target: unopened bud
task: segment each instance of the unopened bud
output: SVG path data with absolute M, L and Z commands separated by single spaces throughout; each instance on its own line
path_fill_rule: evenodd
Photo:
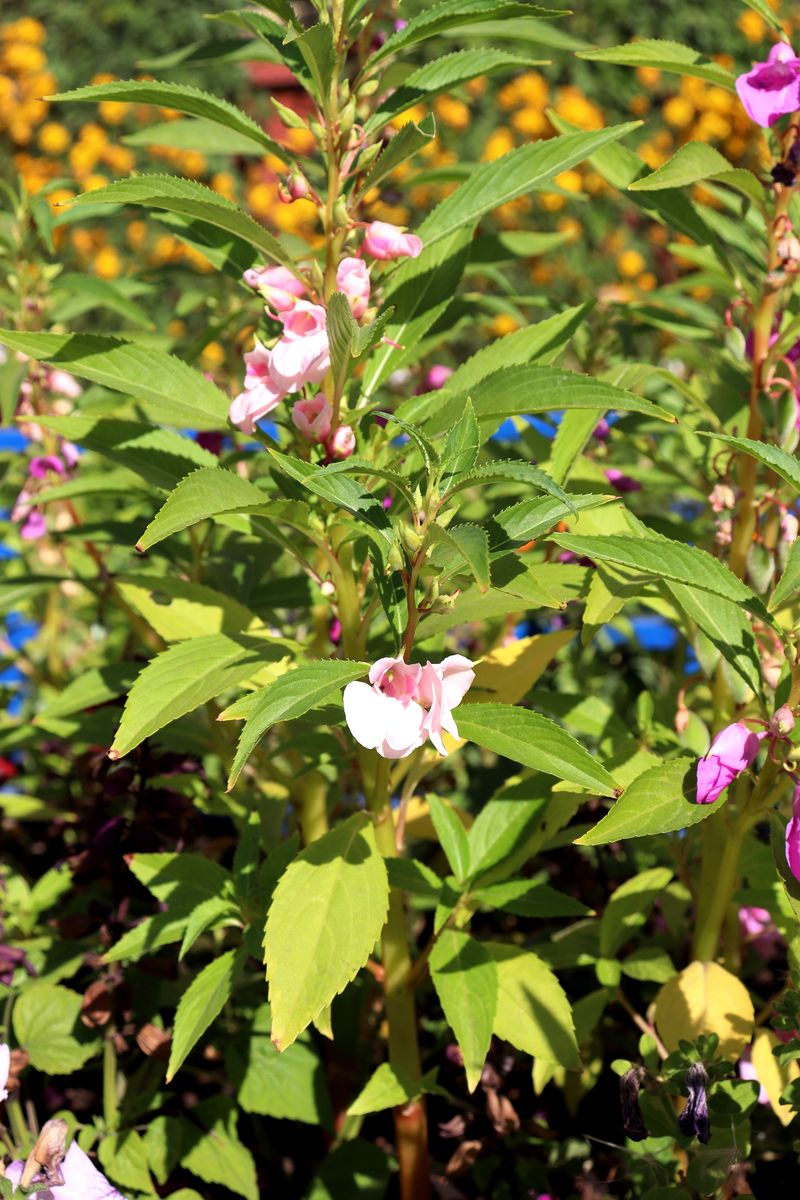
M 362 172 L 368 169 L 377 158 L 384 147 L 380 141 L 366 147 L 361 153 L 358 159 L 358 170 Z
M 327 597 L 331 597 L 335 594 L 336 590 L 335 586 L 332 581 L 326 579 L 321 582 L 320 587 L 321 594 Z
M 307 127 L 305 120 L 293 110 L 271 97 L 271 102 L 276 110 L 283 124 L 290 128 L 301 129 L 306 129 Z
M 355 121 L 356 113 L 356 107 L 355 98 L 351 97 L 345 105 L 340 114 L 340 129 L 342 134 L 347 134 L 351 129 Z
M 320 122 L 313 118 L 310 119 L 308 124 L 311 131 L 318 142 L 322 142 L 325 136 L 325 132 Z
M 289 175 L 288 190 L 289 194 L 292 200 L 304 199 L 309 196 L 310 188 L 308 182 L 300 171 L 295 170 Z
M 795 235 L 789 235 L 780 239 L 777 244 L 776 249 L 778 255 L 781 260 L 787 267 L 796 268 L 800 262 L 800 241 Z
M 360 87 L 358 91 L 358 95 L 365 98 L 373 95 L 377 92 L 379 85 L 378 79 L 374 78 L 364 82 Z
M 277 184 L 277 196 L 279 201 L 284 204 L 289 204 L 293 203 L 293 198 L 289 191 L 282 181 Z
M 345 228 L 349 223 L 349 215 L 347 203 L 344 197 L 339 197 L 334 205 L 333 214 L 335 226 L 338 228 Z
M 775 735 L 780 736 L 785 736 L 791 733 L 795 726 L 795 719 L 792 711 L 788 705 L 782 705 L 773 715 L 770 722 L 770 732 Z
M 410 556 L 416 555 L 420 548 L 423 539 L 418 529 L 411 525 L 404 523 L 399 526 L 399 535 L 404 548 Z

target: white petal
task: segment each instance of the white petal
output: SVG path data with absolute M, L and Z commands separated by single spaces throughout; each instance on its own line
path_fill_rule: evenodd
M 344 688 L 343 701 L 346 721 L 351 733 L 358 743 L 368 749 L 376 749 L 386 736 L 387 717 L 385 696 L 364 682 L 351 682 Z

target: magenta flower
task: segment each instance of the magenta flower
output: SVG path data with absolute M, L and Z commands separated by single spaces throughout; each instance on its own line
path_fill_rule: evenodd
M 800 62 L 787 42 L 779 42 L 771 49 L 766 62 L 754 64 L 750 72 L 740 75 L 736 81 L 736 90 L 745 109 L 752 120 L 764 128 L 769 128 L 781 117 L 789 114 L 800 108 Z
M 792 816 L 787 826 L 785 838 L 786 854 L 787 863 L 794 877 L 800 882 L 800 784 L 795 789 L 792 802 Z
M 32 477 L 38 479 L 45 479 L 50 472 L 62 475 L 66 472 L 62 459 L 55 455 L 45 455 L 32 458 L 29 465 L 29 472 Z
M 370 683 L 354 682 L 347 685 L 343 698 L 346 722 L 356 741 L 367 749 L 375 749 L 385 759 L 405 758 L 429 738 L 441 755 L 447 754 L 441 735 L 443 731 L 459 737 L 452 711 L 462 700 L 474 679 L 473 662 L 460 655 L 452 655 L 438 664 L 406 664 L 402 657 L 379 659 L 369 670 Z
M 124 1200 L 124 1198 L 98 1170 L 76 1141 L 73 1141 L 60 1167 L 60 1173 L 63 1178 L 63 1183 L 53 1182 L 53 1186 L 36 1192 L 37 1200 Z M 25 1165 L 20 1159 L 11 1163 L 6 1170 L 6 1175 L 15 1191 L 21 1181 Z
M 443 364 L 434 364 L 429 370 L 425 378 L 425 384 L 428 390 L 437 390 L 442 388 L 453 373 L 453 369 Z
M 328 440 L 327 449 L 331 458 L 342 460 L 352 455 L 356 444 L 355 433 L 350 425 L 340 425 L 333 433 Z
M 4 1101 L 8 1096 L 8 1091 L 6 1087 L 10 1071 L 10 1047 L 3 1042 L 0 1046 L 0 1102 Z
M 365 253 L 380 261 L 386 261 L 404 257 L 416 258 L 422 252 L 423 243 L 417 235 L 405 233 L 399 228 L 386 222 L 374 221 L 368 225 L 363 246 Z
M 370 295 L 370 280 L 369 271 L 362 259 L 351 257 L 345 257 L 339 264 L 337 271 L 337 289 L 347 296 L 354 319 L 360 320 L 364 315 L 368 306 Z
M 323 394 L 319 394 L 313 398 L 295 401 L 292 411 L 292 422 L 301 434 L 311 442 L 323 442 L 327 439 L 331 429 L 331 421 L 332 411 L 331 406 Z
M 729 785 L 738 776 L 752 764 L 756 757 L 761 739 L 767 736 L 767 731 L 752 733 L 743 722 L 736 722 L 726 727 L 717 734 L 706 756 L 700 759 L 697 766 L 697 803 L 713 803 Z
M 262 266 L 249 269 L 244 272 L 243 279 L 246 284 L 258 292 L 264 299 L 268 307 L 278 313 L 291 310 L 297 300 L 305 295 L 305 286 L 288 269 L 282 266 L 268 267 Z
M 605 471 L 606 478 L 618 493 L 623 494 L 641 490 L 642 484 L 616 468 L 610 468 Z

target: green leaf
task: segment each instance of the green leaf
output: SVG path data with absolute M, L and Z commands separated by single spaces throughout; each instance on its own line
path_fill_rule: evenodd
M 300 34 L 287 38 L 285 44 L 300 52 L 314 86 L 311 91 L 324 113 L 327 108 L 333 76 L 337 66 L 337 57 L 334 45 L 332 28 L 329 22 L 325 21 L 312 26 Z
M 462 32 L 467 28 L 492 20 L 508 21 L 523 17 L 561 15 L 526 3 L 511 3 L 504 0 L 445 0 L 445 2 L 427 6 L 423 11 L 410 19 L 402 29 L 391 35 L 377 51 L 371 54 L 367 64 L 370 71 L 386 59 L 394 56 L 427 39 L 455 30 Z
M 603 957 L 611 958 L 632 935 L 632 931 L 644 925 L 654 904 L 672 879 L 673 873 L 670 868 L 656 867 L 627 879 L 613 892 L 601 919 L 600 928 L 600 952 Z
M 386 860 L 387 870 L 390 886 L 414 894 L 438 900 L 442 890 L 443 882 L 426 864 L 416 860 L 394 857 Z
M 589 494 L 581 495 L 573 493 L 566 496 L 570 504 L 548 497 L 521 501 L 495 513 L 489 528 L 491 554 L 504 554 L 513 546 L 531 541 L 552 528 L 575 511 L 594 508 L 608 503 L 611 497 Z
M 441 490 L 446 493 L 463 475 L 474 467 L 480 448 L 479 430 L 471 399 L 468 397 L 462 414 L 447 434 L 441 454 L 442 473 L 440 483 Z
M 470 891 L 471 897 L 486 906 L 529 918 L 581 917 L 590 914 L 591 910 L 574 898 L 543 883 L 533 883 L 525 878 L 499 882 Z
M 451 490 L 451 495 L 465 487 L 500 481 L 519 482 L 548 493 L 565 505 L 571 514 L 576 515 L 571 501 L 563 489 L 542 470 L 533 464 L 519 460 L 510 460 L 485 464 L 463 476 Z
M 414 155 L 424 146 L 430 143 L 435 136 L 436 128 L 433 116 L 429 115 L 418 124 L 409 121 L 398 131 L 368 170 L 361 185 L 362 193 L 376 186 L 401 165 Z
M 378 1067 L 361 1091 L 347 1109 L 347 1116 L 361 1116 L 406 1104 L 420 1095 L 422 1090 L 420 1080 L 415 1081 L 407 1077 L 405 1073 L 385 1062 Z
M 450 527 L 435 524 L 430 527 L 429 534 L 431 541 L 454 553 L 456 562 L 452 564 L 452 555 L 437 556 L 437 564 L 442 563 L 445 575 L 449 576 L 462 571 L 464 564 L 475 579 L 481 591 L 486 592 L 490 585 L 490 571 L 488 538 L 485 530 L 478 526 L 466 524 Z
M 197 583 L 171 576 L 132 573 L 115 576 L 116 587 L 123 599 L 168 643 L 220 633 L 233 634 L 258 628 L 261 634 L 262 620 L 233 597 Z M 287 651 L 292 644 L 287 642 Z
M 351 513 L 356 519 L 369 527 L 377 536 L 377 540 L 385 549 L 393 545 L 393 535 L 391 525 L 380 501 L 342 473 L 325 469 L 270 449 L 270 456 L 280 470 L 308 490 L 322 499 Z
M 122 717 L 109 756 L 115 760 L 128 753 L 152 734 L 256 673 L 267 662 L 276 661 L 285 655 L 285 647 L 253 638 L 215 634 L 177 643 L 158 655 L 141 671 L 128 696 Z
M 55 280 L 52 290 L 53 299 L 57 301 L 57 310 L 60 321 L 67 325 L 74 315 L 80 315 L 97 307 L 106 308 L 117 313 L 134 324 L 146 329 L 153 329 L 154 325 L 151 317 L 141 306 L 121 290 L 118 284 L 90 275 L 82 275 L 65 272 Z
M 636 42 L 609 48 L 577 51 L 576 57 L 584 59 L 634 67 L 648 67 L 685 76 L 695 77 L 731 91 L 735 90 L 732 72 L 712 62 L 704 61 L 698 52 L 680 43 L 658 39 L 643 39 Z
M 256 1166 L 252 1155 L 239 1139 L 237 1128 L 237 1113 L 232 1101 L 221 1097 L 214 1097 L 198 1103 L 192 1110 L 194 1143 L 182 1156 L 181 1165 L 206 1183 L 219 1184 L 247 1200 L 259 1200 L 260 1193 L 257 1179 Z
M 200 183 L 172 176 L 152 174 L 117 181 L 88 193 L 83 193 L 70 202 L 73 211 L 82 207 L 105 205 L 137 205 L 173 213 L 180 217 L 201 221 L 233 234 L 255 248 L 268 260 L 285 266 L 293 272 L 294 263 L 279 241 L 261 225 L 236 205 Z
M 585 788 L 595 794 L 613 795 L 617 785 L 604 767 L 569 734 L 547 718 L 529 710 L 500 704 L 474 704 L 459 708 L 458 723 L 460 736 L 521 764 Z
M 470 829 L 468 837 L 473 880 L 479 880 L 525 847 L 535 829 L 539 826 L 551 800 L 551 780 L 541 776 L 536 776 L 511 786 L 510 793 L 503 789 L 483 806 Z
M 34 719 L 34 725 L 43 720 L 68 716 L 105 703 L 123 694 L 128 689 L 136 671 L 135 667 L 128 663 L 118 663 L 90 669 L 80 674 L 56 695 L 42 706 Z
M 766 0 L 743 0 L 741 1 L 758 14 L 781 38 L 785 38 L 785 31 L 779 13 L 774 12 Z
M 175 149 L 201 152 L 208 157 L 221 156 L 263 156 L 264 150 L 260 143 L 247 134 L 235 132 L 213 121 L 200 118 L 174 120 L 148 125 L 121 138 L 124 145 L 136 147 L 166 147 Z
M 177 1007 L 166 1078 L 168 1082 L 173 1078 L 193 1048 L 218 1015 L 232 994 L 239 973 L 243 964 L 242 950 L 231 949 L 214 958 L 197 974 L 181 997 Z
M 452 871 L 459 883 L 464 881 L 469 876 L 469 846 L 464 826 L 456 811 L 436 796 L 431 795 L 429 799 L 430 815 L 438 838 Z
M 674 422 L 674 417 L 652 402 L 596 378 L 549 367 L 532 364 L 524 364 L 497 371 L 475 384 L 469 391 L 482 432 L 491 433 L 508 417 L 552 410 L 592 409 L 600 412 L 610 410 L 639 413 L 658 419 Z M 419 419 L 429 434 L 445 431 L 463 411 L 467 395 L 455 394 Z
M 722 442 L 743 453 L 747 454 L 777 474 L 794 488 L 800 494 L 800 463 L 796 456 L 776 446 L 755 440 L 717 433 L 708 433 L 699 430 L 700 435 Z
M 601 845 L 633 837 L 658 835 L 683 829 L 698 823 L 718 810 L 724 798 L 712 805 L 696 803 L 696 759 L 679 758 L 656 766 L 642 773 L 629 785 L 607 813 L 593 828 L 575 840 L 580 845 Z
M 145 551 L 164 539 L 201 521 L 225 513 L 266 508 L 269 502 L 267 494 L 254 484 L 231 471 L 218 466 L 201 468 L 183 478 L 147 527 L 136 545 L 136 550 Z
M 477 1087 L 489 1048 L 498 1008 L 498 971 L 494 959 L 484 946 L 464 930 L 447 928 L 441 932 L 430 956 L 431 976 L 445 1016 L 455 1035 L 463 1056 L 468 1088 L 471 1093 Z
M 377 848 L 374 831 L 368 817 L 358 812 L 309 846 L 289 866 L 277 886 L 268 914 L 264 944 L 273 1020 L 272 1040 L 281 1051 L 290 1044 L 357 975 L 371 954 L 383 928 L 388 908 L 389 889 L 385 863 Z
M 153 1193 L 153 1184 L 148 1167 L 148 1159 L 144 1141 L 136 1130 L 126 1130 L 120 1133 L 111 1133 L 101 1139 L 98 1149 L 98 1158 L 103 1169 L 114 1182 L 127 1189 L 132 1189 L 138 1192 Z
M 795 599 L 800 587 L 800 540 L 796 540 L 792 545 L 782 574 L 769 599 L 768 606 L 769 610 L 773 612 L 777 611 L 790 601 Z
M 172 355 L 111 336 L 96 334 L 19 333 L 9 330 L 0 330 L 0 343 L 48 364 L 65 368 L 80 377 L 134 397 L 152 406 L 160 421 L 183 428 L 227 429 L 228 397 L 198 371 Z
M 288 161 L 286 150 L 266 134 L 259 124 L 228 101 L 220 99 L 195 87 L 183 84 L 129 80 L 92 85 L 48 97 L 53 102 L 101 102 L 106 101 L 127 102 L 169 108 L 213 122 L 243 137 L 263 153 L 273 154 L 284 162 Z
M 580 1070 L 581 1066 L 571 1009 L 565 993 L 552 970 L 535 953 L 515 946 L 494 942 L 483 944 L 496 963 L 498 974 L 498 996 L 494 1032 L 521 1051 L 559 1064 L 570 1070 Z
M 337 396 L 342 394 L 352 362 L 351 350 L 358 327 L 353 317 L 347 297 L 343 292 L 335 291 L 331 296 L 327 305 L 327 332 L 330 352 L 331 366 Z
M 762 688 L 760 662 L 755 639 L 751 625 L 742 609 L 735 603 L 696 589 L 688 585 L 672 582 L 664 585 L 686 615 L 721 653 L 757 696 Z
M 579 555 L 602 561 L 610 561 L 659 578 L 686 584 L 743 605 L 752 611 L 762 613 L 763 606 L 747 586 L 722 563 L 704 550 L 653 534 L 644 538 L 617 534 L 589 536 L 555 534 L 550 537 L 557 544 Z
M 246 1039 L 240 1037 L 233 1040 L 226 1051 L 226 1069 L 237 1090 L 237 1101 L 244 1111 L 283 1120 L 300 1121 L 310 1125 L 322 1125 L 329 1129 L 331 1122 L 330 1103 L 320 1060 L 310 1045 L 304 1042 L 296 1042 L 279 1053 L 270 1040 L 267 1026 L 254 1021 L 252 1035 Z
M 726 184 L 742 192 L 757 204 L 763 207 L 765 199 L 765 191 L 755 175 L 748 170 L 734 168 L 722 154 L 709 144 L 700 142 L 688 142 L 681 146 L 673 156 L 650 174 L 634 181 L 628 185 L 628 191 L 655 191 L 671 188 L 683 187 L 710 180 Z
M 228 779 L 228 791 L 234 786 L 245 763 L 266 731 L 277 722 L 295 719 L 332 699 L 333 695 L 348 683 L 364 675 L 369 669 L 369 663 L 328 660 L 290 670 L 265 687 L 240 699 L 220 714 L 220 720 L 234 720 L 244 718 L 246 723 L 241 733 Z
M 27 1051 L 30 1063 L 35 1069 L 49 1075 L 68 1075 L 78 1070 L 99 1050 L 96 1040 L 86 1043 L 86 1029 L 79 1023 L 82 1001 L 80 995 L 61 985 L 36 981 L 28 984 L 19 995 L 14 1005 L 12 1016 L 14 1033 L 18 1044 Z

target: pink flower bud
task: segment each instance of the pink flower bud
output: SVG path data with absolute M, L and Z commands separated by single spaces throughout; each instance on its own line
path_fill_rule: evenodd
M 324 395 L 320 394 L 310 399 L 302 399 L 295 402 L 291 415 L 293 423 L 300 433 L 311 442 L 324 442 L 330 434 L 332 410 L 330 405 Z
M 787 863 L 795 878 L 800 882 L 800 784 L 794 789 L 792 804 L 792 816 L 786 829 L 785 842 Z
M 299 171 L 294 171 L 289 175 L 288 186 L 288 193 L 292 201 L 307 198 L 310 191 L 309 183 Z
M 368 268 L 362 259 L 351 257 L 346 257 L 340 263 L 337 270 L 337 289 L 347 296 L 353 316 L 357 321 L 362 318 L 368 306 L 370 295 L 370 280 Z
M 47 371 L 44 381 L 44 385 L 48 390 L 71 399 L 77 399 L 82 393 L 82 387 L 76 378 L 69 372 L 59 369 L 52 369 Z
M 399 228 L 386 222 L 374 221 L 368 225 L 363 245 L 364 251 L 377 260 L 386 261 L 404 257 L 416 258 L 422 252 L 423 243 L 417 235 L 405 233 Z
M 795 514 L 787 512 L 782 515 L 780 525 L 784 541 L 788 544 L 794 543 L 797 539 L 800 532 L 800 522 Z
M 734 509 L 736 502 L 736 497 L 734 491 L 729 485 L 723 484 L 716 484 L 710 493 L 709 500 L 713 513 L 720 513 L 724 511 Z
M 266 267 L 262 266 L 249 269 L 244 272 L 243 279 L 246 284 L 258 292 L 264 299 L 268 307 L 276 312 L 281 313 L 293 308 L 297 299 L 305 296 L 305 286 L 284 266 Z
M 330 457 L 337 459 L 344 459 L 352 455 L 355 448 L 356 442 L 354 431 L 349 425 L 341 425 L 336 429 L 327 442 L 327 447 Z
M 437 390 L 445 386 L 446 382 L 453 373 L 453 369 L 443 364 L 434 364 L 429 370 L 425 378 L 425 385 L 428 390 Z
M 791 733 L 795 726 L 795 719 L 791 708 L 787 705 L 782 705 L 773 715 L 770 722 L 770 733 L 775 736 L 785 736 Z
M 758 752 L 760 740 L 768 735 L 765 731 L 757 733 L 751 732 L 743 722 L 736 722 L 726 727 L 715 737 L 706 756 L 699 760 L 697 767 L 697 803 L 713 803 L 730 783 L 752 764 Z
M 33 509 L 20 527 L 20 536 L 23 540 L 30 541 L 36 540 L 42 537 L 46 532 L 46 525 L 44 517 L 38 509 Z

